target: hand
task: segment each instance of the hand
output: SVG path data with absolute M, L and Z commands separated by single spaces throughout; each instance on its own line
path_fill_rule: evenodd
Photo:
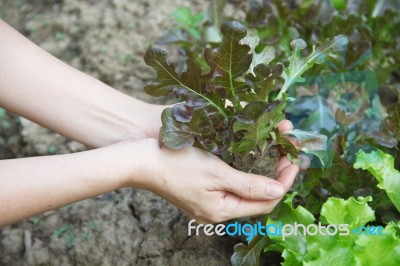
M 299 170 L 298 166 L 294 165 L 285 157 L 281 159 L 276 168 L 278 179 L 274 180 L 266 177 L 242 172 L 232 168 L 217 157 L 211 154 L 196 148 L 190 147 L 179 150 L 173 150 L 166 148 L 160 149 L 156 140 L 147 140 L 147 155 L 143 155 L 143 162 L 149 162 L 142 168 L 143 188 L 150 190 L 161 196 L 174 204 L 189 216 L 196 219 L 197 223 L 215 223 L 239 217 L 270 213 L 284 195 L 290 188 Z M 291 129 L 291 123 L 284 121 L 277 127 L 282 131 Z

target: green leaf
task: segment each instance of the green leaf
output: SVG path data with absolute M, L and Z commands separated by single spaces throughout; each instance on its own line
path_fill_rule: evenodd
M 242 244 L 242 243 L 235 245 L 234 249 L 234 253 L 231 258 L 231 262 L 233 266 L 247 266 L 249 265 L 256 266 L 260 265 L 260 253 L 270 240 L 267 236 L 262 236 L 258 235 L 251 240 L 248 245 Z
M 354 252 L 356 264 L 361 266 L 366 265 L 378 265 L 391 266 L 400 265 L 400 247 L 399 228 L 399 224 L 390 223 L 382 230 L 383 236 L 378 235 L 374 237 L 363 234 L 359 236 L 355 243 L 356 245 L 355 252 Z
M 352 197 L 346 200 L 340 198 L 336 198 L 330 197 L 323 205 L 321 211 L 321 221 L 325 224 L 333 224 L 337 225 L 344 224 L 349 224 L 350 229 L 355 228 L 362 226 L 371 221 L 375 219 L 374 211 L 368 206 L 368 202 L 372 201 L 372 197 L 370 196 L 365 198 L 361 197 L 355 199 Z
M 244 44 L 248 45 L 250 47 L 250 51 L 253 55 L 252 61 L 248 71 L 246 72 L 256 75 L 254 72 L 254 68 L 258 65 L 260 64 L 264 64 L 266 65 L 270 63 L 274 58 L 275 60 L 275 51 L 274 47 L 270 46 L 268 46 L 264 47 L 262 51 L 259 53 L 256 52 L 256 48 L 259 44 L 260 39 L 259 38 L 257 30 L 253 29 L 249 29 L 247 33 L 246 37 L 241 40 L 241 43 Z
M 357 169 L 361 169 L 369 171 L 379 182 L 378 187 L 381 189 L 385 190 L 387 194 L 395 206 L 400 212 L 400 172 L 394 168 L 394 158 L 390 155 L 385 153 L 380 150 L 373 151 L 369 153 L 365 153 L 364 151 L 360 150 L 357 154 L 356 163 L 355 161 L 354 168 Z
M 280 209 L 278 206 L 277 208 L 273 213 L 274 218 L 268 218 L 267 225 L 275 224 L 278 227 L 280 222 L 282 225 L 295 223 L 302 224 L 306 226 L 310 224 L 314 223 L 315 219 L 313 215 L 307 210 L 301 206 L 294 208 L 292 205 L 292 201 L 296 194 L 294 193 L 286 197 Z M 284 248 L 292 252 L 296 252 L 300 259 L 307 253 L 307 242 L 306 238 L 303 234 L 293 235 L 287 235 L 283 241 L 283 237 L 279 235 L 275 236 L 270 236 L 270 238 L 276 241 Z M 267 246 L 265 251 L 269 250 Z
M 332 5 L 338 10 L 345 10 L 346 8 L 346 1 L 344 0 L 331 0 Z
M 284 262 L 280 265 L 285 266 L 294 266 L 301 265 L 302 260 L 301 259 L 299 255 L 298 257 L 296 253 L 291 251 L 287 249 L 285 249 L 282 253 L 282 257 L 284 258 Z
M 198 27 L 202 21 L 203 23 L 204 17 L 205 19 L 205 14 L 201 12 L 194 14 L 193 14 L 191 9 L 187 7 L 180 7 L 176 9 L 173 11 L 172 16 L 176 21 L 179 24 L 185 29 L 194 29 L 197 25 Z M 199 34 L 198 39 L 200 39 L 200 35 Z M 195 28 L 198 29 L 199 31 L 199 28 Z
M 265 150 L 267 138 L 277 123 L 284 119 L 283 108 L 285 106 L 283 102 L 276 102 L 268 104 L 261 102 L 253 102 L 247 105 L 243 111 L 244 117 L 234 122 L 233 127 L 233 132 L 236 133 L 241 132 L 244 134 L 241 140 L 234 145 L 232 151 L 236 153 L 248 153 L 257 147 L 262 151 Z M 259 109 L 265 110 L 263 112 Z M 257 117 L 260 113 L 262 114 L 258 117 Z
M 302 57 L 302 50 L 306 48 L 306 44 L 304 40 L 300 39 L 293 40 L 291 43 L 292 50 L 293 48 L 292 54 L 289 58 L 290 63 L 288 67 L 284 69 L 283 78 L 286 80 L 277 98 L 280 99 L 285 92 L 294 84 L 298 82 L 302 82 L 305 80 L 302 76 L 305 72 L 314 66 L 314 64 L 322 64 L 327 56 L 334 58 L 337 57 L 331 50 L 343 51 L 348 42 L 347 37 L 343 35 L 339 35 L 334 38 L 334 41 L 325 47 L 317 49 L 313 46 L 313 51 L 310 55 L 305 58 Z
M 241 74 L 247 71 L 251 64 L 252 59 L 252 55 L 249 54 L 250 48 L 249 46 L 240 44 L 240 40 L 246 36 L 247 30 L 245 26 L 238 22 L 234 21 L 223 23 L 221 27 L 221 32 L 223 36 L 223 39 L 220 46 L 214 49 L 208 48 L 204 51 L 206 61 L 211 69 L 210 75 L 212 75 L 219 86 L 225 88 L 232 103 L 236 103 L 236 99 L 234 99 L 235 93 L 235 89 L 239 83 L 235 79 Z
M 327 251 L 321 248 L 319 251 L 319 255 L 318 259 L 303 263 L 304 266 L 319 266 L 324 265 L 322 266 L 350 265 L 354 265 L 353 250 L 351 247 L 341 246 L 342 245 L 337 245 L 328 251 Z
M 173 17 L 179 24 L 184 25 L 190 25 L 192 20 L 192 12 L 190 8 L 186 7 L 181 7 L 174 10 L 174 12 L 172 14 Z
M 245 78 L 246 84 L 252 89 L 251 94 L 247 91 L 238 95 L 241 101 L 249 101 L 247 102 L 256 101 L 270 101 L 271 96 L 271 92 L 274 90 L 281 78 L 280 77 L 283 71 L 283 65 L 279 64 L 273 65 L 259 64 L 254 67 L 253 72 L 246 75 Z
M 274 251 L 283 249 L 282 255 L 285 260 L 281 265 L 324 265 L 328 266 L 345 265 L 355 265 L 359 266 L 368 265 L 398 265 L 400 258 L 400 231 L 399 224 L 389 223 L 382 231 L 384 235 L 379 235 L 376 230 L 369 233 L 353 234 L 349 231 L 348 234 L 337 234 L 332 236 L 325 234 L 308 235 L 304 236 L 301 228 L 298 235 L 286 236 L 284 241 L 281 236 L 269 236 L 274 242 L 268 243 L 264 251 Z M 348 223 L 350 228 L 362 226 L 374 219 L 374 213 L 367 203 L 373 199 L 371 197 L 354 199 L 352 197 L 347 200 L 334 198 L 328 198 L 327 202 L 323 205 L 321 212 L 321 219 L 324 224 L 334 224 L 336 225 Z M 277 207 L 271 215 L 274 219 L 268 218 L 268 224 L 295 224 L 311 225 L 318 226 L 315 222 L 314 216 L 301 206 L 294 208 L 292 204 L 295 194 L 292 194 L 287 197 L 282 205 Z M 369 230 L 370 226 L 365 228 Z

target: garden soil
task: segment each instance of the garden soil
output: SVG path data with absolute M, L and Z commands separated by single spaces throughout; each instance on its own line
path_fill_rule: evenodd
M 202 265 L 228 265 L 234 246 L 239 240 L 225 237 L 188 236 L 187 231 L 188 218 L 172 205 L 159 197 L 147 191 L 128 189 L 123 189 L 45 213 L 5 227 L 0 228 L 0 265 Z M 166 32 L 172 23 L 171 14 L 177 6 L 189 6 L 195 10 L 205 10 L 208 6 L 206 1 L 171 0 L 167 1 L 147 0 L 89 0 L 85 1 L 69 0 L 62 1 L 48 0 L 33 1 L 19 0 L 1 0 L 0 5 L 0 16 L 6 21 L 40 46 L 65 62 L 99 79 L 124 93 L 148 102 L 165 103 L 165 99 L 158 100 L 150 97 L 143 93 L 143 85 L 154 77 L 154 72 L 145 65 L 142 58 L 146 49 Z M 0 159 L 78 152 L 88 148 L 39 126 L 31 122 L 0 110 Z M 228 5 L 226 12 L 232 12 L 232 6 Z

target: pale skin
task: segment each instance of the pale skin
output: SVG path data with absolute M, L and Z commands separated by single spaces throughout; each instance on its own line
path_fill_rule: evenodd
M 195 148 L 190 147 L 180 150 L 172 150 L 159 147 L 157 137 L 161 126 L 160 115 L 165 106 L 154 105 L 142 102 L 124 94 L 93 78 L 67 65 L 44 51 L 0 20 L 0 107 L 8 110 L 53 130 L 69 138 L 95 148 L 89 151 L 71 154 L 7 160 L 0 161 L 0 226 L 4 225 L 85 199 L 124 187 L 147 189 L 161 196 L 177 206 L 190 217 L 201 223 L 215 223 L 238 217 L 269 213 L 276 205 L 290 188 L 300 168 L 283 157 L 277 165 L 277 180 L 235 170 L 215 156 Z M 292 125 L 288 120 L 278 124 L 281 131 L 292 130 Z

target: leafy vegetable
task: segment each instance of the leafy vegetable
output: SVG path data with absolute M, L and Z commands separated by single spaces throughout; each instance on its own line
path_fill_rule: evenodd
M 350 228 L 356 228 L 362 226 L 371 221 L 375 220 L 374 211 L 369 207 L 367 203 L 372 201 L 372 197 L 370 195 L 369 197 L 356 199 L 352 197 L 347 200 L 345 200 L 338 198 L 329 198 L 327 202 L 322 206 L 321 213 L 321 221 L 325 224 L 349 224 Z
M 373 221 L 375 217 L 374 212 L 367 204 L 372 201 L 372 197 L 360 197 L 356 199 L 352 197 L 346 200 L 337 198 L 330 198 L 323 204 L 320 215 L 321 224 L 316 223 L 314 216 L 302 206 L 292 207 L 295 193 L 286 198 L 282 206 L 274 211 L 272 218 L 268 218 L 267 225 L 289 225 L 301 224 L 305 226 L 313 227 L 312 232 L 319 227 L 327 229 L 326 225 L 336 226 L 336 230 L 331 230 L 329 235 L 326 231 L 321 234 L 306 233 L 301 226 L 296 234 L 288 235 L 283 239 L 282 235 L 274 235 L 256 238 L 252 239 L 249 246 L 241 244 L 235 247 L 235 253 L 232 258 L 233 265 L 246 265 L 240 263 L 246 260 L 250 253 L 252 258 L 256 255 L 258 250 L 254 248 L 266 244 L 264 251 L 281 251 L 284 260 L 283 265 L 395 265 L 400 262 L 400 255 L 399 251 L 400 245 L 399 224 L 392 223 L 383 228 L 364 226 L 369 222 Z M 251 260 L 252 264 L 247 265 L 259 265 L 257 260 Z M 345 224 L 349 226 L 339 226 Z
M 334 41 L 327 46 L 318 50 L 313 46 L 313 52 L 307 57 L 303 59 L 301 56 L 301 51 L 307 47 L 305 41 L 301 39 L 296 39 L 291 42 L 291 46 L 293 50 L 292 56 L 289 59 L 290 63 L 288 68 L 286 68 L 283 75 L 285 82 L 277 98 L 280 99 L 285 92 L 295 83 L 304 81 L 303 74 L 315 64 L 322 64 L 325 60 L 326 54 L 328 54 L 332 57 L 336 56 L 330 52 L 330 50 L 343 51 L 349 41 L 345 35 L 339 35 L 334 38 Z
M 256 52 L 256 49 L 259 44 L 260 40 L 257 30 L 251 29 L 247 31 L 247 36 L 241 40 L 241 43 L 248 45 L 250 48 L 250 50 L 253 55 L 253 59 L 248 71 L 248 72 L 253 74 L 255 77 L 254 69 L 257 65 L 262 64 L 269 64 L 275 57 L 275 50 L 272 46 L 268 46 L 264 47 L 262 51 L 259 53 Z
M 370 153 L 366 153 L 363 151 L 359 151 L 357 154 L 357 159 L 354 165 L 356 169 L 360 168 L 364 170 L 368 170 L 371 174 L 375 176 L 379 183 L 378 187 L 385 190 L 391 200 L 398 210 L 400 211 L 400 172 L 394 168 L 394 159 L 391 155 L 386 154 L 380 150 L 377 150 Z
M 358 238 L 355 242 L 356 246 L 355 251 L 355 261 L 356 265 L 392 265 L 394 266 L 400 264 L 400 256 L 399 252 L 400 246 L 400 239 L 399 234 L 400 224 L 391 223 L 385 227 L 382 232 L 384 234 L 381 236 L 373 237 L 362 234 Z
M 333 42 L 323 49 L 314 48 L 314 52 L 304 58 L 299 51 L 306 46 L 298 47 L 304 41 L 296 39 L 291 57 L 288 69 L 279 63 L 275 64 L 270 63 L 274 58 L 270 48 L 264 48 L 261 53 L 257 53 L 258 38 L 253 31 L 248 32 L 245 26 L 235 20 L 221 24 L 222 42 L 214 48 L 208 47 L 204 49 L 204 60 L 208 66 L 209 72 L 205 74 L 200 65 L 188 57 L 184 69 L 180 74 L 176 71 L 174 63 L 167 63 L 167 54 L 164 50 L 153 48 L 149 49 L 144 56 L 145 62 L 157 71 L 158 81 L 151 83 L 144 88 L 147 93 L 154 96 L 166 96 L 172 94 L 185 101 L 167 109 L 162 113 L 162 121 L 163 125 L 160 132 L 160 143 L 174 149 L 179 149 L 186 146 L 196 146 L 222 157 L 236 167 L 240 168 L 235 162 L 249 159 L 254 162 L 260 160 L 268 160 L 267 152 L 272 146 L 281 145 L 286 153 L 290 153 L 292 157 L 296 157 L 299 151 L 307 149 L 301 145 L 297 149 L 276 130 L 277 124 L 285 118 L 284 110 L 288 100 L 286 90 L 295 82 L 303 80 L 302 75 L 316 63 L 320 63 L 328 57 L 332 59 L 336 58 L 335 51 L 341 51 L 346 43 L 346 37 L 338 36 Z M 327 139 L 311 132 L 292 131 L 298 136 L 307 136 L 307 143 L 319 141 L 318 151 L 328 148 L 322 142 Z M 251 170 L 256 173 L 266 174 L 262 164 Z M 319 157 L 323 155 L 308 145 L 307 151 Z M 273 96 L 278 91 L 278 100 Z M 300 144 L 306 144 L 305 140 Z
M 179 45 L 179 53 L 188 59 L 177 67 L 167 62 L 166 52 L 156 49 L 150 50 L 146 62 L 157 71 L 158 81 L 145 88 L 148 93 L 155 96 L 175 95 L 180 102 L 163 112 L 160 143 L 171 148 L 190 146 L 199 147 L 219 156 L 232 166 L 243 171 L 267 175 L 264 162 L 273 160 L 272 151 L 276 150 L 295 158 L 300 151 L 315 155 L 310 169 L 299 175 L 293 187 L 296 193 L 288 196 L 267 219 L 267 224 L 275 224 L 282 220 L 288 223 L 301 221 L 306 224 L 347 223 L 352 227 L 363 226 L 368 230 L 374 226 L 382 225 L 382 236 L 352 233 L 348 236 L 287 236 L 284 241 L 278 236 L 254 237 L 248 245 L 241 244 L 236 247 L 232 260 L 233 265 L 258 265 L 261 251 L 282 252 L 283 265 L 399 265 L 399 224 L 394 221 L 400 221 L 398 176 L 400 165 L 399 134 L 400 122 L 399 109 L 400 93 L 400 53 L 398 48 L 400 41 L 400 5 L 395 1 L 374 0 L 358 1 L 304 1 L 253 0 L 240 4 L 246 16 L 246 23 L 230 22 L 221 24 L 223 9 L 227 1 L 213 1 L 202 23 L 191 23 L 194 14 L 186 11 L 187 19 L 186 25 L 179 23 L 178 30 L 169 32 L 167 44 L 173 42 Z M 288 116 L 297 129 L 281 134 L 275 125 Z M 294 137 L 298 142 L 294 146 L 285 136 Z M 187 26 L 196 28 L 198 35 L 191 33 Z M 378 147 L 383 151 L 374 151 Z
M 233 132 L 235 133 L 242 132 L 243 136 L 241 140 L 234 145 L 232 151 L 236 153 L 246 153 L 256 148 L 256 147 L 263 152 L 267 144 L 267 139 L 273 128 L 276 124 L 284 119 L 283 109 L 284 105 L 283 103 L 274 103 L 265 105 L 260 102 L 253 102 L 247 105 L 243 111 L 243 117 L 234 122 L 233 127 Z M 266 112 L 257 118 L 259 112 L 263 112 L 258 108 L 270 109 L 271 110 Z M 250 118 L 256 118 L 253 120 Z

